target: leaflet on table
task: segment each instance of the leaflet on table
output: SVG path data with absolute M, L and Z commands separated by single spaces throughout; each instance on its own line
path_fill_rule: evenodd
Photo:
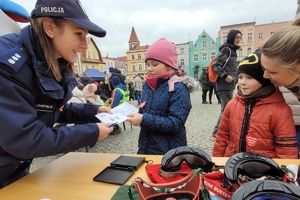
M 123 102 L 122 104 L 112 109 L 112 113 L 114 114 L 105 113 L 101 113 L 96 115 L 97 118 L 104 123 L 120 123 L 126 120 L 127 119 L 127 115 L 132 113 L 136 113 L 138 112 L 138 108 L 134 106 L 127 102 Z

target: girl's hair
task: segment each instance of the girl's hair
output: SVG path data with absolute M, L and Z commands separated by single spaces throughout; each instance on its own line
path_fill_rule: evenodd
M 299 75 L 300 75 L 300 69 L 297 69 L 297 65 L 298 67 L 300 63 L 300 26 L 291 25 L 283 28 L 275 32 L 266 42 L 263 46 L 262 49 L 262 54 L 271 59 L 279 65 L 288 69 Z
M 52 39 L 48 37 L 43 28 L 43 23 L 44 17 L 40 17 L 38 18 L 30 18 L 30 22 L 32 26 L 34 32 L 36 36 L 39 40 L 41 46 L 47 63 L 48 65 L 48 70 L 51 70 L 56 81 L 60 82 L 62 79 L 62 75 L 60 70 L 60 66 L 57 59 L 54 54 L 55 50 L 52 41 Z M 62 18 L 57 18 L 51 17 L 56 26 L 60 27 L 63 32 L 64 23 L 66 21 Z M 72 66 L 72 63 L 68 62 L 67 63 L 66 68 L 66 72 L 69 73 L 74 73 L 74 70 Z

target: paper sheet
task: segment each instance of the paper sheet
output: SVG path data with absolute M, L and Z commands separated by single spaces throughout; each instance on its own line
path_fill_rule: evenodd
M 96 117 L 104 123 L 120 123 L 126 120 L 127 119 L 127 115 L 133 113 L 137 113 L 139 109 L 136 107 L 127 102 L 123 102 L 122 104 L 112 109 L 112 113 L 114 114 L 105 113 L 101 113 L 96 115 Z

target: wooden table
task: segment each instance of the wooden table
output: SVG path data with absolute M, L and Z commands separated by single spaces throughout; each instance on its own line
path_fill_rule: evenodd
M 37 170 L 31 174 L 0 190 L 0 200 L 41 200 L 45 199 L 56 200 L 103 200 L 110 199 L 119 187 L 119 185 L 110 184 L 93 181 L 93 177 L 109 165 L 115 159 L 122 154 L 109 154 L 91 153 L 71 152 Z M 134 173 L 132 177 L 126 182 L 129 186 L 134 178 L 139 176 L 149 181 L 145 169 L 146 163 L 139 170 Z M 280 165 L 294 164 L 298 165 L 300 164 L 300 160 L 296 159 L 273 159 Z M 160 164 L 162 156 L 156 155 L 145 155 L 146 160 L 153 160 L 153 163 Z M 211 159 L 218 165 L 224 165 L 228 158 L 215 157 Z M 142 155 L 129 155 L 132 156 L 144 156 Z

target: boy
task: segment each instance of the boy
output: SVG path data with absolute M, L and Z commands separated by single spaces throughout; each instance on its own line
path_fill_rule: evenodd
M 269 79 L 265 79 L 263 76 L 264 71 L 260 63 L 260 52 L 255 52 L 246 57 L 240 64 L 238 68 L 238 92 L 234 99 L 230 100 L 224 111 L 214 145 L 212 156 L 229 157 L 239 152 L 253 152 L 262 154 L 274 158 L 297 158 L 297 143 L 294 123 L 292 113 L 290 107 L 286 104 L 282 94 Z

